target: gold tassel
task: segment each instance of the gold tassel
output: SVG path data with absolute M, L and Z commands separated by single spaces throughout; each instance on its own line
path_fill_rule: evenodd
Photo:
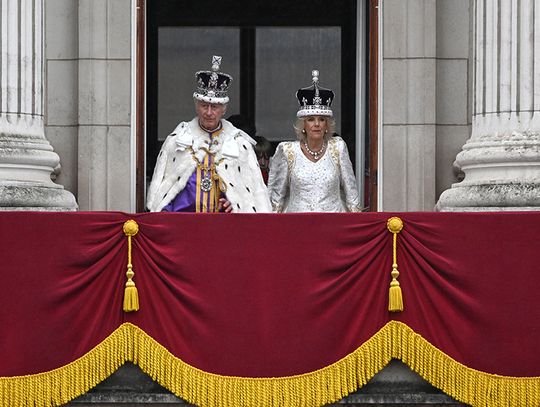
M 128 279 L 125 286 L 123 306 L 123 311 L 126 312 L 139 311 L 139 301 L 137 288 L 133 279 L 135 273 L 133 273 L 131 256 L 132 252 L 132 243 L 131 238 L 138 233 L 138 224 L 133 220 L 127 220 L 123 226 L 123 231 L 128 239 L 128 262 L 126 275 Z
M 402 292 L 398 281 L 394 278 L 389 289 L 389 312 L 400 312 L 404 309 L 403 305 Z
M 400 312 L 404 309 L 401 286 L 397 279 L 399 275 L 397 260 L 397 234 L 403 229 L 403 221 L 398 217 L 393 217 L 388 219 L 387 224 L 387 228 L 393 235 L 393 258 L 392 271 L 391 273 L 392 279 L 389 290 L 389 303 L 388 310 L 391 312 Z

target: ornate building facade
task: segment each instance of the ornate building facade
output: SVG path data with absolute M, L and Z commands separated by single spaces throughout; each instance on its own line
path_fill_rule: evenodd
M 347 94 L 348 100 L 355 100 L 353 115 L 343 113 L 343 129 L 356 162 L 357 173 L 368 172 L 367 178 L 358 177 L 360 183 L 371 183 L 372 188 L 362 187 L 375 210 L 433 211 L 443 191 L 448 190 L 437 205 L 440 210 L 483 206 L 493 208 L 538 206 L 538 112 L 540 103 L 538 73 L 538 9 L 533 1 L 504 1 L 493 4 L 479 1 L 387 0 L 381 2 L 358 0 L 355 5 L 356 53 L 343 52 L 350 31 L 341 33 L 341 54 L 350 53 L 354 58 L 341 56 L 341 75 L 356 71 L 356 92 Z M 151 24 L 151 5 L 135 0 L 96 1 L 38 0 L 18 2 L 3 0 L 2 17 L 5 22 L 2 34 L 2 134 L 11 140 L 43 125 L 47 147 L 39 147 L 38 151 L 47 151 L 49 143 L 60 157 L 61 167 L 49 160 L 43 173 L 55 168 L 56 182 L 73 194 L 81 210 L 138 210 L 136 200 L 144 199 L 144 183 L 137 184 L 137 168 L 147 165 L 142 139 L 154 137 L 168 126 L 150 126 L 156 115 L 164 123 L 185 105 L 190 105 L 189 93 L 172 106 L 167 98 L 157 100 L 157 112 L 144 110 L 145 105 L 137 102 L 151 96 L 151 88 L 140 84 L 143 68 L 155 64 L 155 57 L 172 66 L 184 66 L 182 56 L 166 58 L 149 50 L 141 57 L 145 64 L 137 64 L 137 57 L 145 48 L 145 39 L 137 41 L 137 24 Z M 0 163 L 10 163 L 10 146 L 4 141 Z M 164 95 L 162 77 L 172 83 L 162 67 L 156 85 Z M 164 33 L 159 36 L 162 53 L 169 54 Z M 321 39 L 324 54 L 336 46 Z M 147 120 L 137 128 L 137 108 Z M 286 139 L 291 135 L 280 133 L 269 138 Z M 2 179 L 14 178 L 11 166 Z M 464 175 L 465 181 L 451 188 Z M 144 21 L 137 21 L 138 10 Z M 30 66 L 18 61 L 31 61 Z
M 341 36 L 341 73 L 354 72 L 354 112 L 342 120 L 349 120 L 349 139 L 365 204 L 378 211 L 537 210 L 540 206 L 540 8 L 535 0 L 342 0 L 347 7 L 354 3 L 354 31 Z M 0 75 L 0 204 L 4 209 L 44 207 L 55 210 L 102 210 L 136 212 L 144 198 L 145 150 L 157 112 L 145 108 L 150 95 L 145 68 L 155 63 L 159 55 L 147 48 L 144 33 L 151 21 L 151 3 L 140 0 L 1 0 Z M 381 375 L 383 383 L 409 381 L 401 368 L 393 367 Z M 157 96 L 155 104 L 161 117 L 175 114 L 176 105 L 160 108 Z M 179 96 L 180 104 L 191 105 L 190 93 Z M 173 64 L 183 64 L 182 57 L 163 59 Z M 345 49 L 352 34 L 354 49 Z M 341 100 L 344 111 L 348 100 Z

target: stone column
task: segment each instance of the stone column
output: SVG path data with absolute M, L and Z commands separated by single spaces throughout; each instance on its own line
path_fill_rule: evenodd
M 466 174 L 464 180 L 442 194 L 437 204 L 437 210 L 446 211 L 525 210 L 540 210 L 540 4 L 535 0 L 475 0 L 470 3 L 474 8 L 474 85 L 472 135 L 456 158 L 455 164 Z
M 435 185 L 436 121 L 437 35 L 435 23 L 437 19 L 437 4 L 435 0 L 381 0 L 378 5 L 382 8 L 383 18 L 382 83 L 383 87 L 382 108 L 382 136 L 379 146 L 382 150 L 379 165 L 379 182 L 383 185 L 379 201 L 384 211 L 421 211 L 432 210 L 436 202 Z
M 126 211 L 135 210 L 131 205 L 132 184 L 131 179 L 131 127 L 131 0 L 78 0 L 78 7 L 78 128 L 78 202 L 82 210 L 119 210 Z
M 42 0 L 0 0 L 0 164 L 0 210 L 36 210 L 69 211 L 78 209 L 73 195 L 51 180 L 51 173 L 59 168 L 59 158 L 44 135 L 42 79 L 43 74 L 42 59 L 43 39 L 42 32 Z

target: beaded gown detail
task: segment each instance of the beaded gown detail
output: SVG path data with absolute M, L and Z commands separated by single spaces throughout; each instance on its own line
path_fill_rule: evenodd
M 353 212 L 360 211 L 358 191 L 354 174 L 345 143 L 340 137 L 332 137 L 328 143 L 327 150 L 319 160 L 315 162 L 308 159 L 301 150 L 300 142 L 288 142 L 280 143 L 270 164 L 270 172 L 268 186 L 273 210 L 277 212 Z

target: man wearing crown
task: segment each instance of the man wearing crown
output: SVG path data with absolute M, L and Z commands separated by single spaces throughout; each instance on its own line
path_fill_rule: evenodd
M 243 212 L 250 213 L 271 212 L 269 198 L 253 148 L 256 143 L 250 136 L 223 118 L 229 99 L 227 93 L 232 77 L 219 71 L 221 57 L 213 56 L 211 71 L 200 71 L 196 73 L 197 89 L 193 95 L 195 102 L 196 117 L 188 122 L 181 122 L 166 139 L 159 154 L 147 197 L 147 208 L 153 212 L 165 211 L 174 212 Z

